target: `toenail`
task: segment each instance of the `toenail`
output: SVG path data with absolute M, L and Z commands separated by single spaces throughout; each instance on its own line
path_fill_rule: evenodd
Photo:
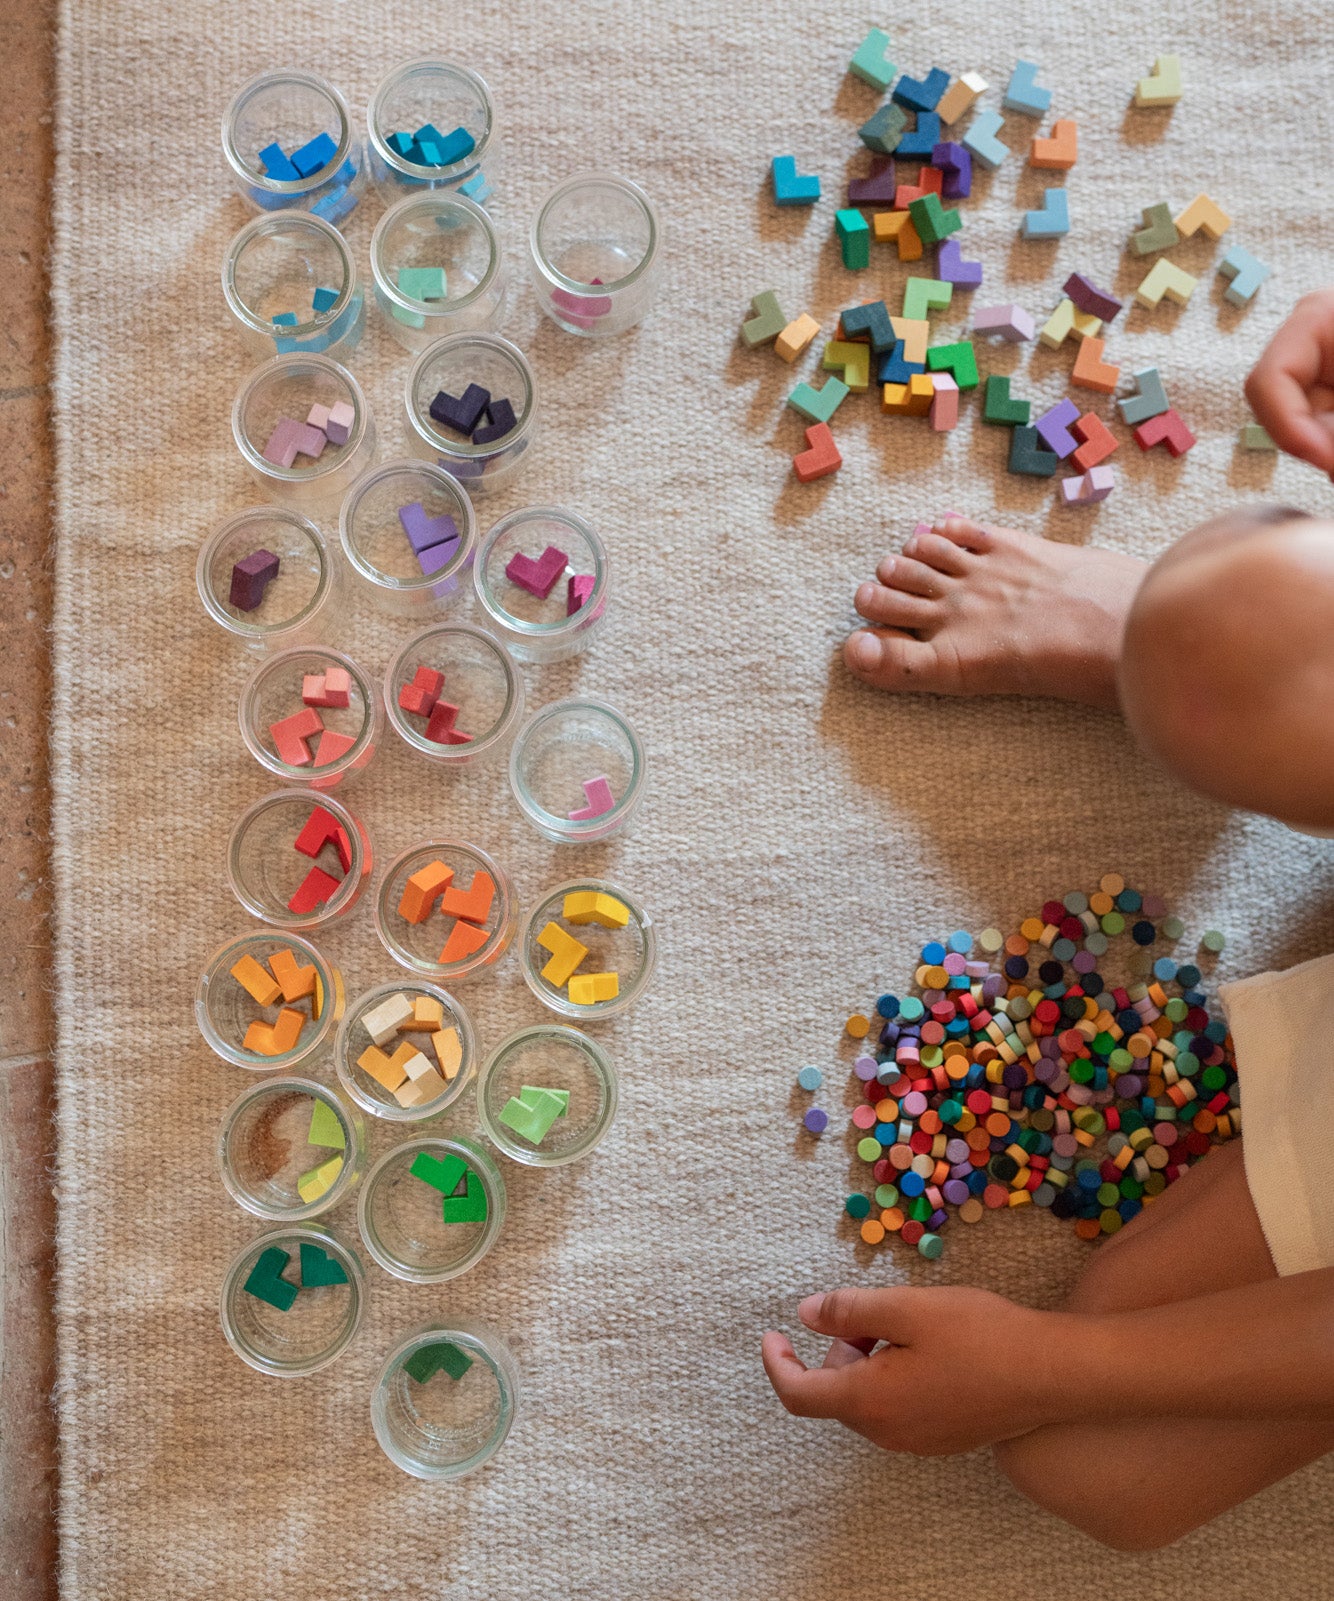
M 863 610 L 874 598 L 877 586 L 870 581 L 866 581 L 859 586 L 854 599 L 857 610 Z
M 917 543 L 917 536 L 914 534 L 905 541 L 903 548 L 903 554 L 909 556 L 914 553 Z
M 881 652 L 878 638 L 870 632 L 862 631 L 852 635 L 851 648 L 855 663 L 864 669 L 871 670 L 879 664 Z

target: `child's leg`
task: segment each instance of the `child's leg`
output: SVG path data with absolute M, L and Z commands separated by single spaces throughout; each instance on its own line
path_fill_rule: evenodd
M 1334 1425 L 1164 1418 L 1159 1424 L 1138 1420 L 1117 1425 L 1043 1427 L 995 1447 L 996 1464 L 1027 1497 L 1109 1546 L 1127 1551 L 1165 1546 L 1334 1448 Z M 1275 1272 L 1245 1180 L 1240 1140 L 1212 1151 L 1096 1254 L 1069 1297 L 1068 1308 L 1084 1312 L 1133 1310 L 1273 1277 Z M 1143 1352 L 1145 1390 L 1153 1387 L 1153 1352 Z

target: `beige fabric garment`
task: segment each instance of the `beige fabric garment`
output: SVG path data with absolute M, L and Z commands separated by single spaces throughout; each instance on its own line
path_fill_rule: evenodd
M 762 1330 L 793 1325 L 799 1295 L 838 1284 L 976 1282 L 1050 1305 L 1089 1257 L 1048 1215 L 990 1217 L 933 1264 L 861 1247 L 839 1212 L 853 1174 L 838 1069 L 823 1097 L 834 1123 L 814 1149 L 797 1135 L 796 1067 L 843 1061 L 842 1019 L 906 977 L 925 936 L 1001 922 L 1112 868 L 1173 898 L 1191 926 L 1228 929 L 1230 976 L 1308 957 L 1334 944 L 1328 848 L 1200 802 L 1145 766 L 1112 718 L 1065 706 L 882 699 L 853 685 L 834 661 L 855 585 L 918 518 L 947 505 L 1147 555 L 1229 499 L 1275 494 L 1329 512 L 1331 487 L 1291 462 L 1235 454 L 1243 374 L 1291 302 L 1329 269 L 1321 156 L 1331 145 L 1327 0 L 1043 3 L 919 8 L 888 18 L 902 68 L 980 69 L 999 88 L 1021 54 L 1081 124 L 1069 239 L 1041 246 L 1017 239 L 1020 209 L 1045 183 L 1012 160 L 966 206 L 965 254 L 987 265 L 983 296 L 1044 311 L 1071 270 L 1131 289 L 1141 269 L 1120 254 L 1142 206 L 1208 189 L 1236 215 L 1235 238 L 1276 268 L 1250 311 L 1222 305 L 1207 240 L 1177 253 L 1203 274 L 1192 304 L 1118 322 L 1108 352 L 1128 369 L 1156 363 L 1201 443 L 1181 463 L 1121 446 L 1116 494 L 1091 513 L 1059 509 L 1052 485 L 1006 475 L 1001 431 L 968 420 L 949 438 L 850 401 L 837 421 L 846 466 L 833 481 L 801 489 L 788 465 L 802 431 L 781 400 L 797 373 L 735 340 L 751 294 L 769 287 L 831 328 L 841 303 L 900 291 L 905 272 L 879 248 L 869 273 L 846 275 L 830 238 L 845 165 L 876 98 L 842 70 L 872 18 L 860 6 L 521 0 L 510 6 L 65 0 L 61 43 L 55 299 L 60 460 L 55 747 L 61 1085 L 59 1330 L 63 1578 L 66 1601 L 366 1601 L 377 1598 L 807 1601 L 878 1596 L 1246 1601 L 1326 1597 L 1333 1553 L 1328 1467 L 1308 1472 L 1174 1552 L 1114 1558 L 1029 1509 L 980 1455 L 960 1460 L 891 1459 L 835 1427 L 791 1420 L 774 1402 L 757 1360 Z M 509 1168 L 510 1216 L 494 1253 L 461 1281 L 419 1293 L 372 1269 L 368 1319 L 347 1357 L 317 1379 L 279 1383 L 244 1368 L 222 1342 L 215 1301 L 224 1264 L 255 1229 L 223 1194 L 212 1156 L 219 1116 L 247 1081 L 202 1046 L 189 1003 L 203 956 L 246 923 L 221 874 L 230 821 L 269 787 L 239 742 L 234 705 L 248 666 L 195 603 L 194 552 L 212 524 L 256 498 L 229 437 L 228 408 L 247 368 L 218 291 L 220 253 L 244 216 L 221 167 L 217 126 L 230 91 L 260 67 L 298 60 L 331 77 L 358 109 L 395 62 L 434 49 L 473 64 L 494 84 L 509 158 L 493 205 L 517 279 L 526 226 L 544 189 L 580 167 L 625 171 L 662 202 L 669 264 L 657 313 L 636 334 L 591 346 L 543 324 L 524 285 L 504 327 L 532 355 L 544 392 L 543 432 L 524 473 L 481 518 L 536 500 L 570 505 L 600 526 L 616 564 L 607 633 L 587 659 L 527 675 L 534 705 L 583 688 L 627 709 L 651 751 L 651 794 L 633 835 L 585 856 L 540 843 L 493 771 L 443 779 L 393 744 L 349 793 L 384 859 L 445 825 L 498 855 L 528 901 L 569 872 L 597 866 L 639 893 L 663 928 L 660 975 L 643 1005 L 600 1031 L 623 1070 L 618 1126 L 589 1163 L 547 1176 Z M 368 1386 L 388 1345 L 427 1316 L 477 1315 L 506 1332 L 525 1378 L 512 1439 L 487 1471 L 448 1491 L 410 1481 L 382 1458 L 369 1431 Z M 404 354 L 377 328 L 355 358 L 389 453 L 401 447 Z M 464 994 L 485 1044 L 540 1013 L 511 960 Z M 1072 353 L 984 347 L 980 361 L 1045 406 L 1060 398 Z M 392 976 L 365 911 L 319 942 L 357 989 Z M 1183 56 L 1187 96 L 1169 117 L 1128 113 L 1130 86 L 1167 49 Z M 827 186 L 817 211 L 775 212 L 764 186 L 770 157 L 789 150 Z M 352 655 L 381 671 L 405 628 L 354 608 L 340 633 Z M 363 266 L 377 206 L 369 200 L 347 227 Z M 1005 135 L 1017 149 L 1035 124 L 1017 117 Z M 355 1239 L 350 1206 L 331 1223 Z

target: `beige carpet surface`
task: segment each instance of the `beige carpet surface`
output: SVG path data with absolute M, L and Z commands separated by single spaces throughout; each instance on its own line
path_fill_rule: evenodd
M 1311 1598 L 1327 1596 L 1334 1549 L 1328 1466 L 1306 1472 L 1173 1551 L 1111 1556 L 1021 1502 L 986 1458 L 892 1459 L 837 1428 L 789 1419 L 771 1396 L 757 1353 L 766 1327 L 793 1328 L 800 1295 L 837 1284 L 973 1282 L 1050 1304 L 1088 1256 L 1045 1214 L 990 1217 L 933 1265 L 859 1245 L 839 1211 L 857 1169 L 844 1134 L 842 1019 L 909 975 L 922 940 L 958 925 L 1010 924 L 1038 902 L 1116 870 L 1173 898 L 1192 927 L 1228 930 L 1225 976 L 1315 955 L 1334 937 L 1329 847 L 1200 802 L 1146 766 L 1112 718 L 1064 706 L 877 698 L 834 664 L 856 582 L 921 518 L 949 504 L 1044 534 L 1148 554 L 1237 498 L 1280 497 L 1329 512 L 1331 487 L 1294 463 L 1236 453 L 1243 375 L 1292 302 L 1329 272 L 1329 232 L 1317 198 L 1331 141 L 1329 7 L 1321 0 L 991 4 L 872 16 L 855 6 L 521 0 L 513 6 L 65 3 L 61 44 L 55 281 L 60 457 L 55 752 L 60 991 L 59 1329 L 63 1574 L 66 1601 L 366 1601 L 379 1596 L 620 1601 L 829 1601 L 836 1597 Z M 221 1190 L 213 1155 L 219 1116 L 249 1079 L 212 1057 L 195 1030 L 190 1001 L 203 957 L 249 922 L 223 881 L 223 848 L 233 818 L 270 787 L 239 741 L 234 706 L 249 665 L 199 610 L 192 582 L 197 545 L 223 516 L 258 499 L 229 438 L 230 400 L 248 369 L 218 291 L 221 251 L 245 216 L 221 166 L 217 127 L 232 89 L 261 67 L 299 61 L 340 84 L 359 115 L 384 71 L 427 50 L 470 62 L 493 84 L 508 153 L 493 207 L 518 288 L 503 330 L 531 353 L 543 392 L 543 433 L 524 473 L 480 517 L 534 501 L 570 505 L 601 528 L 615 563 L 609 626 L 587 658 L 526 674 L 533 706 L 579 688 L 623 707 L 649 747 L 651 795 L 632 835 L 585 854 L 544 845 L 519 816 L 499 769 L 440 779 L 393 741 L 349 795 L 382 859 L 444 827 L 496 854 L 529 904 L 546 884 L 595 866 L 640 894 L 662 926 L 662 965 L 644 1004 L 600 1031 L 623 1077 L 618 1124 L 588 1163 L 547 1175 L 507 1166 L 511 1210 L 498 1246 L 474 1272 L 439 1289 L 412 1290 L 370 1265 L 369 1311 L 356 1345 L 320 1377 L 282 1383 L 250 1371 L 224 1345 L 216 1305 L 224 1265 L 255 1229 Z M 843 69 L 871 21 L 890 26 L 901 68 L 981 69 L 999 93 L 1016 58 L 1030 56 L 1081 129 L 1068 239 L 1025 244 L 1016 225 L 1042 183 L 1014 157 L 966 203 L 965 254 L 985 262 L 983 297 L 1046 311 L 1071 270 L 1131 289 L 1140 269 L 1122 253 L 1142 206 L 1210 191 L 1235 217 L 1234 238 L 1276 269 L 1250 310 L 1226 307 L 1203 238 L 1175 254 L 1202 279 L 1189 307 L 1119 320 L 1108 353 L 1128 369 L 1156 363 L 1201 443 L 1181 462 L 1122 446 L 1115 495 L 1093 513 L 1058 509 L 1052 485 L 1005 474 L 1001 431 L 967 424 L 944 438 L 850 400 L 837 420 L 842 473 L 802 489 L 788 467 L 801 427 L 781 402 L 794 372 L 735 341 L 750 296 L 765 287 L 831 326 L 842 303 L 900 292 L 905 270 L 877 249 L 870 272 L 845 274 L 831 241 L 832 214 L 874 96 Z M 404 1477 L 380 1454 L 369 1427 L 369 1385 L 389 1345 L 428 1316 L 481 1317 L 505 1333 L 522 1371 L 523 1403 L 508 1445 L 483 1473 L 445 1490 Z M 589 166 L 634 176 L 662 203 L 668 267 L 657 311 L 636 333 L 600 345 L 571 340 L 541 320 L 523 277 L 524 231 L 545 188 Z M 402 448 L 405 354 L 375 327 L 352 362 L 375 408 L 385 456 Z M 485 1045 L 540 1015 L 511 958 L 462 993 Z M 365 909 L 319 943 L 358 988 L 393 977 Z M 1166 50 L 1182 55 L 1187 93 L 1171 116 L 1128 112 L 1132 83 Z M 785 151 L 826 182 L 816 210 L 776 213 L 764 185 L 770 156 Z M 978 350 L 1048 405 L 1063 393 L 1070 354 Z M 832 1130 L 815 1148 L 797 1138 L 796 1066 L 827 1060 Z M 408 629 L 349 606 L 340 639 L 378 673 Z M 363 267 L 378 203 L 369 198 L 347 227 Z M 1145 1387 L 1181 1353 L 1144 1352 Z M 1035 124 L 1017 116 L 1004 136 L 1019 151 Z M 357 1245 L 353 1205 L 331 1225 Z M 940 327 L 966 328 L 963 294 Z M 1144 1497 L 1173 1494 L 1148 1470 Z M 447 1127 L 475 1129 L 470 1103 Z

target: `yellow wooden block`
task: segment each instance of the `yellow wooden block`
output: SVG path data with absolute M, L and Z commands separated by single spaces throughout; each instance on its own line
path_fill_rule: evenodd
M 575 892 L 565 896 L 563 904 L 563 915 L 568 922 L 580 925 L 595 923 L 611 928 L 625 928 L 629 920 L 629 910 L 620 901 L 609 895 L 598 892 Z
M 417 995 L 411 998 L 413 1010 L 411 1016 L 398 1024 L 398 1032 L 435 1032 L 443 1026 L 443 1003 L 431 996 Z
M 1164 256 L 1159 258 L 1135 291 L 1135 299 L 1141 305 L 1151 309 L 1157 307 L 1164 296 L 1180 305 L 1185 305 L 1189 300 L 1197 284 L 1197 279 Z
M 881 411 L 888 414 L 908 415 L 908 388 L 905 384 L 884 383 L 881 390 Z
M 314 1169 L 300 1176 L 297 1181 L 298 1192 L 303 1202 L 309 1204 L 322 1197 L 330 1189 L 342 1170 L 344 1158 L 338 1154 Z
M 924 415 L 929 412 L 934 393 L 934 377 L 929 374 L 912 374 L 909 380 L 907 398 L 907 411 L 909 415 Z
M 440 1068 L 446 1080 L 452 1080 L 457 1074 L 460 1068 L 462 1059 L 462 1049 L 461 1040 L 457 1028 L 451 1027 L 432 1034 L 432 1046 Z
M 616 998 L 619 992 L 618 974 L 613 971 L 572 977 L 569 982 L 568 995 L 571 1002 L 578 1005 L 590 1005 Z
M 392 1093 L 406 1080 L 406 1071 L 401 1063 L 397 1063 L 376 1046 L 371 1045 L 357 1058 L 357 1066 Z
M 551 958 L 541 970 L 541 976 L 547 982 L 558 988 L 564 986 L 588 954 L 588 948 L 554 922 L 549 922 L 537 936 L 537 944 L 551 953 Z
M 323 1013 L 325 997 L 323 984 L 317 973 L 312 998 L 312 1020 L 318 1021 Z
M 1211 239 L 1218 240 L 1231 225 L 1231 217 L 1207 195 L 1201 192 L 1174 220 L 1175 226 L 1182 237 L 1190 237 L 1202 229 Z
M 1073 331 L 1082 337 L 1090 337 L 1097 336 L 1100 332 L 1102 325 L 1101 319 L 1090 313 L 1086 313 L 1075 309 L 1073 313 L 1072 322 Z
M 1075 308 L 1073 302 L 1068 298 L 1062 298 L 1058 306 L 1039 333 L 1040 342 L 1049 348 L 1058 348 L 1074 329 Z
M 820 330 L 820 324 L 806 312 L 787 325 L 775 340 L 774 349 L 781 359 L 790 364 L 808 347 Z
M 925 365 L 930 335 L 930 323 L 924 319 L 914 319 L 901 316 L 891 316 L 890 321 L 896 338 L 904 343 L 903 359 L 908 363 Z
M 265 967 L 252 956 L 246 953 L 230 969 L 231 975 L 260 1006 L 272 1006 L 282 993 L 281 986 Z

